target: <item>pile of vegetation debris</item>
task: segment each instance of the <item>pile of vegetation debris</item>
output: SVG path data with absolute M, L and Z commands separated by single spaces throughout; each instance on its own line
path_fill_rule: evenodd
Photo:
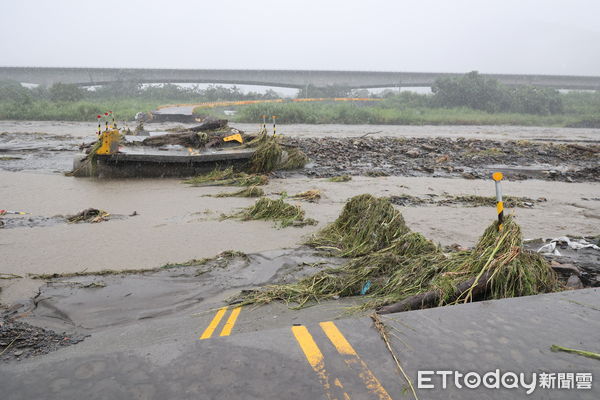
M 220 193 L 213 195 L 209 195 L 207 196 L 220 198 L 227 197 L 261 197 L 265 195 L 264 190 L 254 185 L 255 186 L 250 186 L 235 192 L 226 192 Z
M 103 210 L 93 208 L 89 208 L 72 215 L 55 215 L 50 217 L 31 215 L 15 215 L 4 219 L 0 218 L 0 228 L 8 229 L 11 228 L 21 228 L 26 227 L 30 228 L 35 227 L 47 227 L 65 223 L 97 223 L 107 221 L 110 219 L 120 219 L 125 217 L 122 215 L 112 215 Z M 136 215 L 135 213 L 130 216 Z
M 245 172 L 236 172 L 232 166 L 225 169 L 220 169 L 218 168 L 206 174 L 197 176 L 184 181 L 184 183 L 196 186 L 255 186 L 266 185 L 268 182 L 268 176 L 260 174 L 249 174 Z
M 401 213 L 393 207 L 389 200 L 365 194 L 354 197 L 348 201 L 338 219 L 313 236 L 306 244 L 335 256 L 351 258 L 344 266 L 324 269 L 313 275 L 291 284 L 267 286 L 260 290 L 248 292 L 243 297 L 244 304 L 267 303 L 277 300 L 300 307 L 322 300 L 348 296 L 366 295 L 363 308 L 378 308 L 380 313 L 393 312 L 471 301 L 479 299 L 494 299 L 530 295 L 560 290 L 562 286 L 553 270 L 545 259 L 536 253 L 524 250 L 520 226 L 509 216 L 499 231 L 496 221 L 486 229 L 476 246 L 470 250 L 447 253 L 419 233 L 413 232 L 407 227 Z
M 250 161 L 249 170 L 255 173 L 264 173 L 271 172 L 275 170 L 290 170 L 303 168 L 307 164 L 309 160 L 305 153 L 300 150 L 298 146 L 287 144 L 278 136 L 268 134 L 266 129 L 262 129 L 256 137 L 244 145 L 247 147 L 255 147 L 256 149 Z
M 290 198 L 294 199 L 307 201 L 310 202 L 319 202 L 317 201 L 321 199 L 321 194 L 320 190 L 316 189 L 312 189 L 310 190 L 306 190 L 308 191 L 298 193 L 290 197 Z
M 249 162 L 242 168 L 246 171 L 236 171 L 232 166 L 225 169 L 218 168 L 206 174 L 194 177 L 183 182 L 197 186 L 251 186 L 264 185 L 268 183 L 268 178 L 266 174 L 270 173 L 276 170 L 290 170 L 303 168 L 308 162 L 308 158 L 298 147 L 284 144 L 281 138 L 273 135 L 269 135 L 264 128 L 255 136 L 250 140 L 244 143 L 241 147 L 248 148 L 256 148 Z M 256 197 L 256 190 L 254 195 L 247 197 Z
M 336 175 L 338 176 L 333 176 L 328 179 L 328 181 L 333 182 L 347 182 L 352 180 L 352 177 L 348 175 Z
M 223 268 L 227 266 L 231 260 L 238 258 L 247 261 L 249 260 L 249 256 L 241 251 L 231 250 L 225 250 L 214 257 L 210 257 L 199 259 L 194 259 L 183 262 L 173 263 L 168 263 L 162 266 L 161 269 L 167 269 L 179 267 L 184 267 L 188 266 L 199 267 L 207 265 L 205 264 L 213 263 L 215 267 Z M 207 271 L 200 271 L 203 273 Z
M 107 221 L 110 215 L 109 213 L 103 210 L 92 208 L 88 208 L 76 214 L 72 215 L 66 217 L 68 223 L 77 223 L 82 222 L 93 223 L 97 223 Z
M 301 227 L 307 225 L 314 225 L 318 222 L 311 218 L 305 218 L 305 212 L 300 206 L 287 203 L 282 198 L 274 199 L 263 197 L 253 205 L 243 210 L 239 213 L 224 217 L 229 218 L 240 218 L 243 220 L 265 220 L 276 221 L 279 227 L 284 228 L 290 226 Z
M 239 145 L 240 143 L 236 141 L 230 141 L 226 142 L 222 139 L 232 135 L 238 135 L 242 141 L 252 140 L 254 136 L 246 134 L 242 131 L 229 126 L 227 120 L 223 120 L 207 119 L 200 125 L 192 127 L 179 127 L 170 129 L 171 133 L 161 135 L 151 136 L 140 142 L 145 146 L 159 147 L 169 145 L 179 145 L 188 148 L 192 148 L 196 149 L 231 146 Z

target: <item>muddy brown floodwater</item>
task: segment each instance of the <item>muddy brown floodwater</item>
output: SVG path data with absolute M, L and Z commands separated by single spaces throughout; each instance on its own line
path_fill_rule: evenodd
M 111 270 L 156 268 L 168 263 L 213 256 L 228 249 L 251 253 L 296 248 L 311 234 L 336 218 L 348 198 L 363 193 L 399 198 L 444 199 L 454 196 L 494 196 L 494 183 L 487 178 L 489 170 L 503 167 L 509 178 L 502 184 L 506 195 L 547 200 L 531 202 L 531 206 L 512 209 L 527 238 L 550 238 L 567 235 L 594 236 L 600 234 L 600 185 L 597 176 L 600 129 L 445 126 L 426 127 L 396 126 L 283 125 L 279 129 L 289 141 L 297 143 L 310 155 L 312 162 L 305 171 L 275 175 L 264 189 L 268 196 L 275 197 L 282 192 L 293 194 L 312 189 L 320 190 L 323 198 L 317 203 L 296 202 L 306 211 L 306 216 L 320 221 L 317 226 L 277 229 L 271 222 L 257 221 L 220 220 L 221 213 L 230 214 L 253 204 L 255 199 L 205 197 L 232 189 L 219 187 L 189 187 L 177 179 L 105 180 L 67 177 L 61 173 L 71 168 L 72 158 L 81 142 L 94 140 L 94 123 L 0 121 L 0 209 L 26 211 L 28 216 L 2 216 L 8 229 L 0 229 L 0 272 L 11 279 L 0 279 L 0 303 L 6 305 L 35 296 L 43 281 L 31 279 L 29 274 L 54 274 Z M 411 228 L 444 245 L 472 246 L 496 214 L 494 207 L 448 202 L 413 201 L 397 205 Z M 57 216 L 73 214 L 91 206 L 121 217 L 95 224 L 66 224 Z M 321 177 L 351 173 L 352 180 L 338 184 Z M 146 128 L 158 133 L 180 124 L 147 124 Z M 257 130 L 254 124 L 231 124 L 248 132 Z
M 398 125 L 350 125 L 328 124 L 317 125 L 299 124 L 286 124 L 282 123 L 277 131 L 282 134 L 297 137 L 359 137 L 369 133 L 377 132 L 376 135 L 391 137 L 408 137 L 423 138 L 440 137 L 451 138 L 468 137 L 493 140 L 532 140 L 562 142 L 600 142 L 600 129 L 584 128 L 536 127 L 506 126 L 420 126 Z M 0 121 L 0 132 L 17 133 L 44 133 L 52 135 L 67 135 L 77 137 L 93 136 L 97 126 L 95 122 L 37 121 Z M 190 126 L 194 124 L 164 123 L 148 123 L 147 129 L 153 131 L 162 131 L 179 125 Z M 258 131 L 258 124 L 239 123 L 232 123 L 235 127 L 247 132 Z M 136 124 L 130 121 L 129 126 L 133 128 Z M 120 125 L 126 126 L 127 122 Z

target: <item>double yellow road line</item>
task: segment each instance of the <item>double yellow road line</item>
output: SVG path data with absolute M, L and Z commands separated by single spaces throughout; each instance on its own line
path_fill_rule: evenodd
M 346 369 L 343 371 L 347 380 L 357 376 L 364 386 L 359 397 L 366 390 L 372 398 L 382 400 L 391 400 L 390 396 L 382 385 L 335 324 L 331 321 L 321 322 L 319 326 L 351 372 L 349 379 Z M 351 396 L 339 377 L 332 377 L 327 370 L 325 357 L 309 330 L 303 325 L 291 327 L 293 335 L 309 364 L 316 374 L 325 392 L 326 397 L 331 400 L 336 399 L 350 400 Z M 207 327 L 199 338 L 201 340 L 211 338 L 230 309 L 226 306 L 219 309 Z M 231 311 L 218 336 L 229 336 L 236 322 L 241 311 L 241 307 L 234 307 Z M 331 360 L 331 365 L 340 366 L 339 362 Z
M 392 400 L 387 392 L 365 363 L 359 356 L 334 323 L 330 321 L 319 323 L 321 328 L 331 343 L 343 358 L 346 365 L 356 372 L 370 394 L 375 398 L 382 400 Z M 351 399 L 350 395 L 348 394 L 339 378 L 334 378 L 333 382 L 325 367 L 325 359 L 323 354 L 319 348 L 313 337 L 305 326 L 294 326 L 292 329 L 293 334 L 304 354 L 308 362 L 317 375 L 324 389 L 326 395 L 328 399 L 333 399 L 338 398 L 337 393 L 344 399 Z
M 210 338 L 219 325 L 220 321 L 221 321 L 228 310 L 228 305 L 219 309 L 210 323 L 199 338 L 201 340 Z M 241 307 L 235 307 L 231 312 L 219 335 L 220 336 L 229 336 L 232 330 L 241 311 Z

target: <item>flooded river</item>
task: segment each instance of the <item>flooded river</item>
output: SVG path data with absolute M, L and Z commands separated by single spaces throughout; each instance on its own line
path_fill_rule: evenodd
M 282 124 L 278 128 L 278 133 L 295 138 L 318 138 L 325 137 L 340 138 L 381 137 L 404 138 L 441 138 L 452 139 L 461 138 L 499 141 L 518 140 L 565 143 L 600 144 L 600 129 L 498 126 L 407 126 L 385 125 L 330 125 Z M 91 122 L 35 121 L 0 121 L 0 170 L 11 171 L 23 171 L 51 173 L 61 173 L 71 170 L 73 157 L 79 150 L 79 145 L 95 140 L 96 124 Z M 156 123 L 145 125 L 152 134 L 164 133 L 166 129 L 183 125 L 176 123 Z M 245 124 L 231 123 L 235 127 L 249 133 L 256 132 L 259 127 L 255 124 Z
M 448 138 L 467 137 L 476 137 L 481 139 L 502 140 L 536 140 L 562 142 L 589 142 L 600 143 L 600 129 L 582 128 L 536 127 L 504 126 L 418 126 L 398 125 L 351 125 L 329 124 L 316 125 L 300 124 L 279 124 L 278 133 L 301 137 L 354 137 L 368 134 L 396 137 L 444 137 Z M 98 128 L 95 122 L 34 121 L 0 121 L 0 132 L 17 133 L 44 133 L 54 135 L 66 135 L 78 137 L 92 137 Z M 152 131 L 160 131 L 175 126 L 192 124 L 166 123 L 152 123 L 145 126 Z M 249 133 L 258 130 L 259 124 L 237 123 L 230 123 L 235 127 Z M 129 122 L 130 127 L 135 126 L 135 122 Z
M 529 151 L 514 159 L 517 165 L 537 163 L 547 169 L 573 164 L 573 168 L 586 168 L 594 163 L 600 130 L 588 129 L 452 126 L 280 125 L 278 131 L 302 143 L 321 172 L 354 174 L 350 182 L 336 183 L 310 176 L 310 167 L 305 174 L 279 179 L 274 176 L 263 190 L 272 197 L 284 192 L 292 194 L 317 189 L 323 195 L 319 203 L 301 203 L 306 215 L 319 221 L 319 225 L 276 230 L 272 223 L 263 221 L 243 222 L 221 218 L 253 204 L 255 199 L 232 197 L 224 198 L 206 197 L 230 190 L 219 187 L 189 187 L 177 179 L 112 180 L 66 177 L 62 173 L 71 169 L 73 156 L 78 152 L 80 143 L 96 140 L 94 123 L 67 122 L 1 121 L 0 129 L 0 209 L 26 211 L 26 216 L 8 215 L 3 217 L 6 229 L 0 230 L 0 272 L 24 277 L 20 279 L 3 280 L 0 302 L 9 303 L 34 295 L 40 286 L 39 281 L 28 279 L 26 274 L 72 273 L 86 271 L 155 268 L 168 263 L 213 256 L 227 249 L 251 253 L 296 247 L 310 235 L 336 218 L 348 198 L 363 193 L 379 196 L 410 196 L 422 198 L 442 198 L 446 196 L 493 195 L 493 183 L 488 179 L 477 179 L 468 169 L 458 172 L 463 166 L 483 165 L 497 157 L 504 157 L 515 144 L 507 145 L 510 139 L 534 142 L 523 146 Z M 548 199 L 529 208 L 515 210 L 526 238 L 545 238 L 566 235 L 597 235 L 600 216 L 599 183 L 568 175 L 559 181 L 533 179 L 508 181 L 503 185 L 506 195 Z M 496 213 L 493 207 L 434 206 L 425 204 L 399 207 L 410 227 L 438 243 L 472 246 Z M 90 207 L 105 210 L 116 218 L 97 224 L 67 224 L 62 216 L 75 213 Z M 376 163 L 380 168 L 393 163 L 388 177 L 369 173 Z M 146 129 L 156 133 L 181 124 L 146 124 Z M 231 124 L 247 132 L 255 132 L 259 126 L 252 124 Z M 542 150 L 550 141 L 561 145 Z M 440 151 L 448 153 L 448 158 L 433 154 Z M 373 144 L 374 138 L 386 138 Z

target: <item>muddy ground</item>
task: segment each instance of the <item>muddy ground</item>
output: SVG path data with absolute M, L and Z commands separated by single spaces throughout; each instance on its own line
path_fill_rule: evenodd
M 440 138 L 404 138 L 372 137 L 362 138 L 288 138 L 286 142 L 300 147 L 309 157 L 313 163 L 304 171 L 308 176 L 323 177 L 345 174 L 375 176 L 389 175 L 402 176 L 438 176 L 442 177 L 457 176 L 469 179 L 487 179 L 493 171 L 501 171 L 512 180 L 531 178 L 572 182 L 577 181 L 600 181 L 600 145 L 590 144 L 558 144 L 522 141 L 502 141 L 460 138 L 456 139 Z

